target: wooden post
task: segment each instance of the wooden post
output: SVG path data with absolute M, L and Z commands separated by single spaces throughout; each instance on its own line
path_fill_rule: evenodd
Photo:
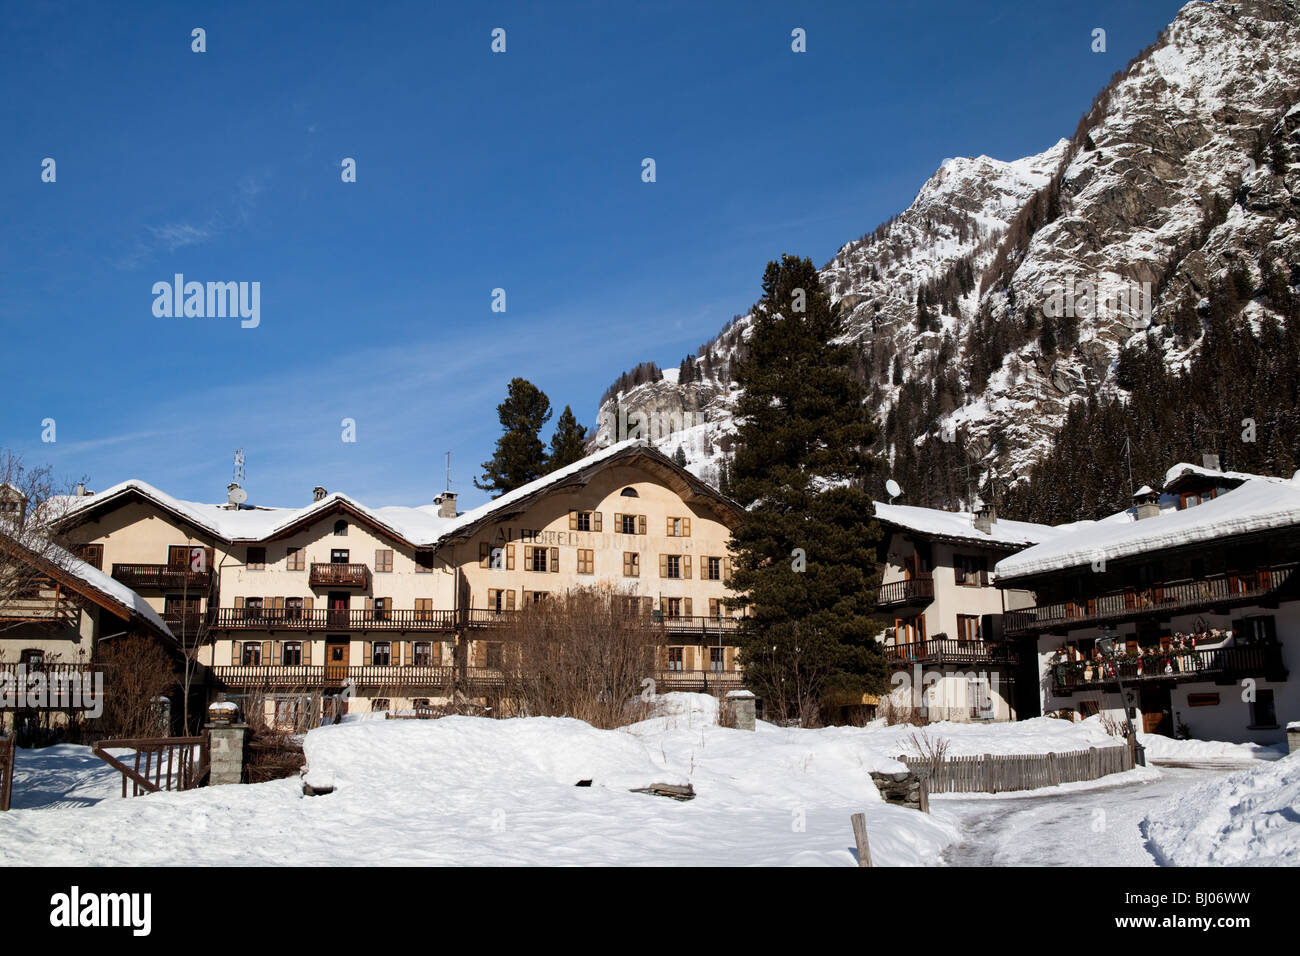
M 857 850 L 859 867 L 872 867 L 868 838 L 864 814 L 860 812 L 852 814 L 851 819 Z
M 929 813 L 929 805 L 928 798 L 929 794 L 928 781 L 924 776 L 919 781 L 919 809 L 924 813 Z

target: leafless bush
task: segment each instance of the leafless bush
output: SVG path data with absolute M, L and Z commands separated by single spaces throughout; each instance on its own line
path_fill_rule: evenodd
M 176 686 L 176 676 L 171 659 L 155 641 L 141 636 L 130 636 L 103 642 L 99 650 L 99 658 L 105 666 L 104 687 L 104 711 L 98 722 L 99 736 L 110 738 L 136 738 L 168 735 L 169 730 L 160 714 L 159 699 L 166 696 Z
M 64 548 L 67 543 L 55 530 L 55 523 L 64 511 L 63 489 L 57 488 L 49 467 L 27 468 L 20 457 L 0 449 L 0 629 L 30 625 L 33 616 L 26 612 L 49 588 L 49 575 L 52 570 L 67 567 L 72 558 Z M 63 622 L 52 616 L 48 623 L 54 628 Z
M 887 726 L 905 724 L 920 727 L 928 726 L 931 721 L 925 710 L 909 704 L 900 704 L 895 701 L 885 699 L 879 709 L 879 715 L 884 717 Z
M 1109 711 L 1100 711 L 1100 722 L 1103 728 L 1108 735 L 1116 737 L 1123 738 L 1127 736 L 1127 728 L 1125 722 L 1115 717 Z
M 626 596 L 608 587 L 578 588 L 521 610 L 494 638 L 503 642 L 504 691 L 500 704 L 514 714 L 576 717 L 600 728 L 614 728 L 626 721 L 626 703 L 640 691 L 642 681 L 654 668 L 654 649 L 660 634 L 647 618 L 636 613 Z
M 915 756 L 919 759 L 923 768 L 928 771 L 928 776 L 934 776 L 945 760 L 950 744 L 948 739 L 935 735 L 931 735 L 927 730 L 919 730 L 911 733 L 911 747 Z

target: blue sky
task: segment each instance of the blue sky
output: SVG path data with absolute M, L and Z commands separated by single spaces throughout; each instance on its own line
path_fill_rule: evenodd
M 672 367 L 755 300 L 764 263 L 788 251 L 825 263 L 839 247 L 905 207 L 945 157 L 984 154 L 1007 160 L 1043 150 L 1071 132 L 1095 93 L 1178 12 L 1177 2 L 1004 3 L 553 3 L 219 3 L 31 3 L 0 10 L 0 318 L 4 331 L 0 444 L 97 489 L 136 476 L 187 499 L 222 500 L 235 448 L 244 448 L 250 502 L 301 506 L 318 483 L 376 505 L 426 502 L 443 487 L 445 451 L 464 507 L 487 499 L 470 484 L 500 433 L 495 409 L 511 376 L 523 375 L 592 426 L 600 393 L 622 371 L 645 359 Z M 190 280 L 260 282 L 260 325 L 245 329 L 236 318 L 155 317 L 152 286 L 178 273 Z M 1090 51 L 1092 28 L 1107 30 L 1107 53 Z M 657 183 L 641 182 L 642 158 L 656 159 Z M 357 182 L 341 182 L 342 158 L 357 160 Z M 506 29 L 506 53 L 489 51 L 494 27 Z M 807 53 L 791 52 L 793 28 L 807 31 Z M 191 52 L 192 28 L 206 30 L 206 53 Z M 506 313 L 491 311 L 492 289 L 506 289 Z M 40 181 L 44 158 L 56 159 L 56 183 Z M 356 442 L 343 442 L 342 419 L 356 420 Z M 42 442 L 43 420 L 55 420 L 55 442 Z

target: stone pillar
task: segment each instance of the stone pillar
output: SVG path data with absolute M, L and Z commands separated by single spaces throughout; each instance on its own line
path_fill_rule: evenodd
M 756 714 L 756 696 L 749 690 L 734 690 L 727 693 L 722 703 L 721 714 L 721 720 L 722 726 L 731 728 L 751 731 L 755 730 Z
M 205 727 L 210 737 L 210 765 L 209 785 L 239 784 L 242 780 L 244 745 L 248 727 L 244 724 L 216 723 L 208 723 Z
M 1287 728 L 1287 734 L 1289 753 L 1295 753 L 1300 752 L 1300 721 L 1288 723 Z

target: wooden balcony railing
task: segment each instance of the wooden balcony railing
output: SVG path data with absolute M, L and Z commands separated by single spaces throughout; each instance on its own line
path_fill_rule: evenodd
M 220 608 L 214 613 L 212 627 L 221 630 L 306 630 L 373 631 L 455 631 L 457 624 L 457 613 L 449 610 L 421 610 L 403 609 L 381 610 L 341 610 L 322 608 L 305 609 L 295 608 L 244 608 Z
M 165 612 L 162 616 L 164 621 L 175 636 L 179 638 L 183 635 L 187 638 L 192 638 L 202 633 L 206 623 L 206 616 L 200 612 Z
M 205 592 L 210 588 L 211 578 L 211 571 L 193 571 L 184 567 L 176 567 L 164 564 L 122 564 L 114 563 L 112 567 L 112 577 L 131 588 L 192 590 L 198 592 Z
M 1051 665 L 1052 682 L 1056 695 L 1070 694 L 1076 690 L 1114 687 L 1120 679 L 1125 683 L 1157 680 L 1200 681 L 1211 679 L 1235 680 L 1244 677 L 1260 677 L 1270 680 L 1284 680 L 1286 675 L 1280 646 L 1275 644 L 1248 645 L 1147 652 L 1142 658 L 1127 658 L 1107 665 L 1103 662 L 1070 662 Z
M 692 670 L 661 670 L 654 674 L 656 692 L 661 693 L 669 691 L 693 691 L 706 692 L 718 689 L 737 689 L 743 685 L 743 675 L 740 671 L 730 670 L 696 669 Z
M 449 686 L 455 682 L 456 667 L 424 664 L 378 666 L 364 665 L 272 665 L 250 665 L 218 666 L 211 669 L 213 676 L 225 686 L 258 687 L 298 687 L 309 688 L 341 684 L 348 679 L 359 687 L 430 688 Z
M 736 632 L 740 621 L 731 617 L 685 616 L 668 617 L 656 613 L 649 615 L 637 615 L 637 619 L 655 628 L 665 631 L 672 636 L 713 641 Z M 492 628 L 507 625 L 515 619 L 520 611 L 501 611 L 474 608 L 462 611 L 461 626 L 472 628 Z
M 925 575 L 883 584 L 879 587 L 876 602 L 878 607 L 902 604 L 930 602 L 934 597 L 934 585 L 932 576 Z
M 1164 615 L 1213 607 L 1254 603 L 1277 591 L 1296 573 L 1297 564 L 1287 564 L 1244 572 L 1235 572 L 1158 584 L 1143 588 L 1124 588 L 1101 593 L 1088 598 L 1006 612 L 1003 619 L 1004 633 L 1013 634 L 1064 627 L 1069 628 L 1136 619 L 1154 614 Z
M 368 586 L 370 578 L 368 566 L 364 564 L 320 563 L 310 564 L 309 583 L 311 587 L 335 587 L 364 588 Z
M 976 663 L 985 662 L 1007 665 L 1015 664 L 1016 657 L 1010 647 L 1000 642 L 988 642 L 980 640 L 965 640 L 948 638 L 927 640 L 902 644 L 885 645 L 886 657 L 892 665 L 962 663 Z

